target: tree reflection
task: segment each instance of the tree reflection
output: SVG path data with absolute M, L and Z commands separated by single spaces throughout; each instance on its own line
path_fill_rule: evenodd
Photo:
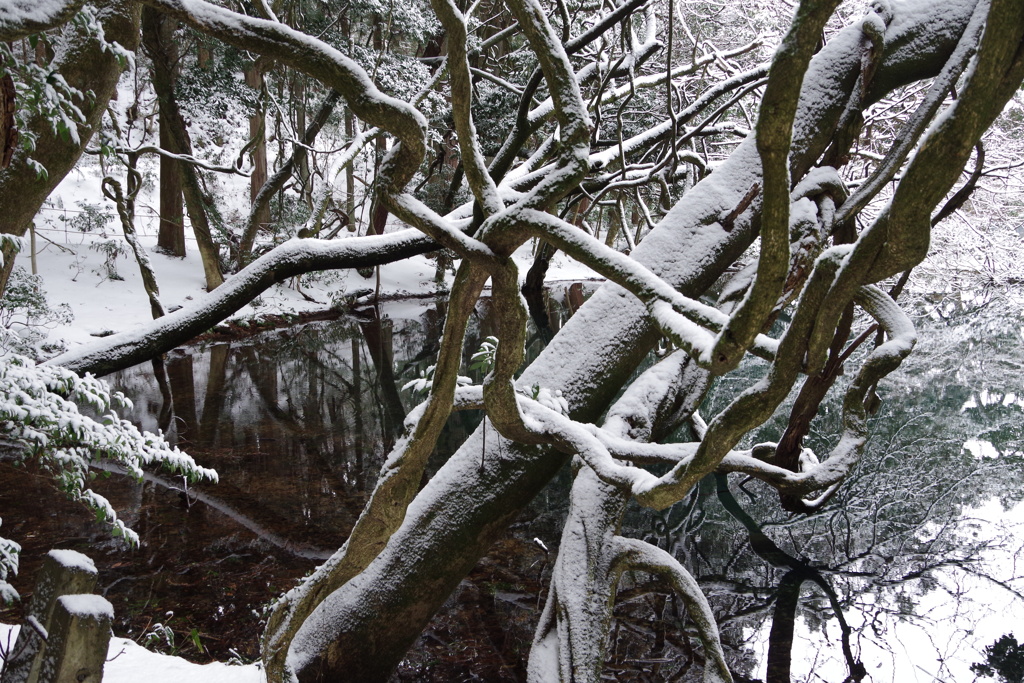
M 767 647 L 767 681 L 794 681 L 825 666 L 794 633 L 800 620 L 824 638 L 830 622 L 839 626 L 833 637 L 845 670 L 821 668 L 826 680 L 860 681 L 886 651 L 895 659 L 901 644 L 892 640 L 896 621 L 926 619 L 922 605 L 935 603 L 942 591 L 947 601 L 961 601 L 960 623 L 933 625 L 939 633 L 970 632 L 981 615 L 972 615 L 964 577 L 981 577 L 1010 601 L 1024 596 L 989 558 L 1007 539 L 974 518 L 970 510 L 996 498 L 1007 510 L 1024 498 L 1020 466 L 1024 440 L 1022 341 L 1018 317 L 936 323 L 922 338 L 930 341 L 906 367 L 878 390 L 886 394 L 862 464 L 826 507 L 811 516 L 782 511 L 773 489 L 735 474 L 704 481 L 684 502 L 660 514 L 634 511 L 631 522 L 648 540 L 673 553 L 698 578 L 714 608 L 737 680 L 754 680 L 762 641 Z M 660 636 L 656 624 L 678 618 L 670 602 L 666 611 L 651 596 L 667 591 L 637 579 L 620 593 L 616 616 L 632 625 L 613 629 L 617 644 L 614 664 L 640 674 L 642 658 L 664 657 L 679 665 L 666 680 L 697 680 L 690 662 L 699 661 L 689 637 L 673 642 Z M 837 434 L 838 405 L 825 402 L 807 437 L 817 452 L 829 449 L 819 434 Z M 781 415 L 748 443 L 778 439 L 789 415 Z M 650 632 L 638 644 L 636 620 L 644 620 Z M 943 656 L 914 652 L 925 663 Z M 937 674 L 956 676 L 939 660 Z M 970 447 L 971 442 L 986 444 L 984 451 Z

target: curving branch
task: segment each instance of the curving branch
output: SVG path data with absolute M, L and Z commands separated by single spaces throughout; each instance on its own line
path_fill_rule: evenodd
M 11 0 L 0 5 L 0 41 L 10 42 L 63 25 L 72 19 L 85 3 L 84 0 L 56 0 L 49 2 L 39 2 L 39 0 Z
M 725 661 L 717 626 L 712 610 L 698 584 L 690 574 L 671 554 L 644 541 L 619 537 L 617 541 L 618 561 L 624 564 L 625 568 L 644 571 L 661 576 L 670 583 L 685 605 L 690 616 L 696 627 L 704 649 L 706 661 L 704 672 L 704 683 L 731 683 L 733 679 Z
M 514 208 L 549 208 L 567 192 L 578 184 L 587 171 L 592 123 L 567 52 L 550 25 L 542 8 L 537 0 L 509 0 L 509 6 L 537 56 L 555 107 L 556 117 L 559 123 L 562 152 L 559 156 L 558 170 L 548 174 L 528 196 L 518 202 Z
M 624 565 L 617 561 L 621 547 L 617 533 L 630 496 L 629 492 L 602 482 L 590 467 L 582 467 L 576 475 L 570 496 L 570 505 L 551 579 L 548 599 L 536 630 L 527 673 L 530 683 L 557 681 L 597 682 L 601 680 L 615 591 Z M 679 414 L 689 416 L 702 399 L 709 385 L 710 376 L 683 353 L 674 353 L 651 367 L 632 383 L 610 409 L 602 429 L 594 428 L 603 436 L 638 447 L 671 431 Z
M 916 344 L 916 333 L 910 320 L 884 291 L 876 287 L 865 287 L 858 293 L 857 302 L 879 322 L 890 338 L 868 355 L 846 393 L 843 416 L 844 430 L 838 444 L 824 462 L 819 462 L 812 452 L 805 450 L 801 458 L 801 471 L 795 472 L 767 461 L 764 454 L 775 449 L 767 443 L 747 452 L 728 451 L 721 456 L 715 469 L 721 472 L 742 472 L 763 480 L 787 495 L 798 497 L 817 492 L 816 499 L 805 501 L 808 510 L 820 507 L 844 480 L 859 459 L 867 434 L 867 415 L 874 399 L 870 393 L 882 378 L 896 369 Z M 677 501 L 680 494 L 679 484 L 706 449 L 705 444 L 714 437 L 711 431 L 700 442 L 664 445 L 632 441 L 591 425 L 584 425 L 566 416 L 556 407 L 516 394 L 521 422 L 530 433 L 523 441 L 549 443 L 566 453 L 579 456 L 596 474 L 601 481 L 613 487 L 634 492 L 643 503 L 666 507 L 665 489 L 672 489 Z M 675 463 L 673 471 L 659 478 L 638 467 L 622 464 L 617 460 Z M 769 387 L 760 387 L 750 394 L 764 398 Z M 770 395 L 778 396 L 778 387 L 771 387 Z
M 955 50 L 936 79 L 929 88 L 925 98 L 908 121 L 904 125 L 895 139 L 895 143 L 880 162 L 868 180 L 862 183 L 843 205 L 838 209 L 835 220 L 837 224 L 844 222 L 861 211 L 897 173 L 948 96 L 966 67 L 969 59 L 976 53 L 979 39 L 982 34 L 989 8 L 989 1 L 985 0 L 976 5 L 969 24 L 961 37 Z
M 760 444 L 747 451 L 731 451 L 724 455 L 715 471 L 722 473 L 743 473 L 754 477 L 776 488 L 780 493 L 797 498 L 815 494 L 815 498 L 804 500 L 804 512 L 819 508 L 846 478 L 858 461 L 867 439 L 867 417 L 874 402 L 873 389 L 882 378 L 894 371 L 911 352 L 916 342 L 916 332 L 909 318 L 884 291 L 874 286 L 862 288 L 856 301 L 877 320 L 890 339 L 869 353 L 846 393 L 843 405 L 843 430 L 838 443 L 825 460 L 820 462 L 811 450 L 804 449 L 800 455 L 800 468 L 795 471 L 772 462 L 776 444 Z M 701 442 L 672 444 L 634 443 L 617 437 L 595 427 L 589 429 L 613 458 L 633 462 L 670 463 L 685 471 L 697 455 Z M 663 478 L 662 485 L 671 478 Z
M 410 229 L 381 236 L 368 236 L 335 241 L 308 239 L 294 239 L 276 248 L 233 276 L 221 286 L 199 299 L 193 307 L 180 310 L 133 330 L 109 337 L 50 359 L 44 364 L 64 366 L 80 374 L 88 372 L 100 376 L 153 358 L 198 336 L 243 307 L 274 284 L 305 273 L 321 270 L 370 267 L 396 261 L 437 248 L 435 243 L 418 231 Z
M 447 60 L 452 90 L 452 113 L 463 165 L 468 183 L 485 215 L 491 215 L 502 210 L 504 206 L 498 195 L 495 184 L 488 172 L 479 146 L 477 133 L 472 114 L 472 82 L 467 54 L 467 32 L 466 19 L 451 0 L 432 0 L 432 5 L 447 33 L 449 55 Z
M 955 68 L 956 59 L 964 60 L 976 48 L 977 56 L 959 97 L 931 127 L 921 141 L 916 155 L 904 173 L 891 200 L 874 222 L 858 238 L 853 252 L 833 286 L 830 296 L 839 300 L 851 298 L 860 285 L 875 282 L 911 268 L 925 257 L 930 239 L 931 214 L 937 204 L 952 188 L 969 158 L 974 146 L 1024 79 L 1024 55 L 1019 54 L 1019 46 L 1024 38 L 1024 21 L 1021 17 L 1022 8 L 1005 0 L 980 0 L 965 31 L 965 43 L 961 42 L 945 66 L 944 74 Z M 817 373 L 824 364 L 828 344 L 841 311 L 831 308 L 823 311 L 813 330 L 807 366 Z M 845 211 L 840 207 L 836 217 L 837 222 L 844 218 Z M 857 201 L 854 194 L 845 204 Z M 973 35 L 974 43 L 966 39 Z
M 161 317 L 166 313 L 159 299 L 159 287 L 147 253 L 144 248 L 139 242 L 129 210 L 120 183 L 110 176 L 105 176 L 101 183 L 101 190 L 106 197 L 115 203 L 125 238 L 131 248 L 139 267 L 144 287 L 151 306 L 151 313 L 154 320 Z M 137 171 L 130 169 L 130 173 L 136 176 L 133 182 L 136 188 L 141 186 Z M 131 193 L 127 201 L 134 201 L 135 193 Z
M 604 277 L 630 291 L 648 307 L 655 324 L 679 346 L 705 366 L 710 366 L 709 358 L 712 347 L 712 332 L 721 331 L 729 317 L 716 308 L 682 295 L 663 280 L 638 262 L 607 246 L 573 225 L 547 213 L 533 210 L 523 210 L 520 214 L 526 223 L 524 227 L 534 235 L 547 241 Z M 771 360 L 778 349 L 778 342 L 763 335 L 758 335 L 751 350 L 755 355 Z
M 230 174 L 234 174 L 249 178 L 251 174 L 242 170 L 236 166 L 219 166 L 195 157 L 190 154 L 177 154 L 159 147 L 150 145 L 144 145 L 136 148 L 114 147 L 109 150 L 116 154 L 134 155 L 149 154 L 155 154 L 159 156 L 195 166 L 209 171 Z M 84 151 L 92 155 L 102 155 L 107 152 L 98 148 L 89 148 Z
M 879 251 L 871 240 L 822 250 L 830 221 L 846 197 L 834 171 L 818 170 L 790 190 L 833 143 L 854 89 L 866 87 L 856 106 L 871 99 L 874 87 L 904 79 L 904 67 L 933 52 L 948 56 L 951 44 L 914 33 L 927 12 L 908 13 L 866 42 L 862 25 L 841 32 L 810 60 L 811 22 L 798 29 L 799 40 L 780 54 L 768 84 L 779 120 L 764 112 L 757 131 L 683 197 L 633 251 L 634 263 L 554 214 L 570 192 L 593 199 L 584 183 L 600 154 L 609 168 L 593 174 L 620 193 L 654 178 L 673 183 L 679 137 L 729 130 L 718 118 L 762 79 L 764 71 L 738 74 L 724 89 L 671 116 L 665 131 L 594 153 L 592 124 L 609 104 L 624 129 L 634 105 L 640 64 L 658 49 L 652 16 L 643 43 L 611 24 L 562 45 L 566 20 L 555 31 L 537 0 L 508 2 L 541 67 L 522 90 L 520 122 L 510 141 L 552 113 L 558 126 L 518 168 L 500 152 L 488 173 L 472 125 L 465 16 L 447 0 L 434 0 L 453 43 L 448 56 L 464 170 L 476 203 L 441 217 L 404 190 L 424 156 L 424 123 L 413 105 L 381 96 L 362 68 L 331 48 L 282 26 L 262 4 L 267 20 L 241 16 L 200 0 L 145 0 L 207 33 L 288 63 L 336 88 L 368 123 L 399 139 L 387 159 L 378 201 L 421 231 L 329 242 L 295 239 L 258 260 L 193 309 L 146 328 L 154 339 L 126 335 L 56 360 L 81 368 L 112 367 L 200 331 L 271 283 L 312 269 L 360 266 L 442 243 L 462 255 L 430 397 L 410 415 L 407 432 L 389 456 L 372 497 L 346 547 L 275 608 L 264 644 L 270 680 L 333 678 L 384 681 L 431 614 L 501 530 L 572 454 L 582 463 L 566 538 L 531 662 L 532 679 L 596 680 L 617 576 L 628 566 L 663 574 L 673 582 L 702 624 L 710 680 L 729 680 L 706 602 L 679 563 L 647 545 L 617 537 L 615 521 L 631 498 L 661 508 L 688 494 L 696 481 L 713 471 L 751 471 L 779 489 L 822 498 L 856 458 L 873 385 L 912 347 L 912 330 L 890 300 L 862 286 Z M 834 343 L 835 325 L 819 337 L 812 334 L 833 309 L 845 310 L 855 297 L 890 330 L 890 339 L 869 356 L 846 396 L 844 448 L 819 464 L 808 452 L 796 473 L 771 461 L 771 445 L 737 452 L 738 440 L 774 412 L 813 358 Z M 613 280 L 583 307 L 520 379 L 525 316 L 509 254 L 534 234 L 564 249 Z M 713 375 L 680 352 L 628 390 L 599 429 L 586 421 L 597 420 L 665 329 L 706 365 L 714 356 L 714 335 L 728 326 L 728 309 L 743 293 L 755 291 L 733 328 L 743 353 L 752 344 L 772 360 L 764 377 L 705 426 L 694 413 Z M 487 278 L 491 278 L 499 340 L 494 368 L 480 388 L 457 388 L 466 325 Z M 451 409 L 483 406 L 490 419 L 421 489 L 423 466 Z M 696 301 L 751 245 L 761 229 L 766 274 L 750 285 L 751 268 L 737 275 L 718 310 Z M 660 439 L 659 431 L 689 418 L 700 441 L 682 446 L 639 442 Z M 799 292 L 787 331 L 777 343 L 757 334 Z M 911 57 L 864 60 L 864 50 L 910 42 L 920 49 Z M 607 32 L 609 42 L 570 62 L 572 51 Z M 637 465 L 646 458 L 673 464 L 661 478 Z M 643 3 L 626 2 L 611 11 L 623 20 Z M 533 104 L 543 77 L 551 103 Z M 833 0 L 820 0 L 800 9 L 821 12 Z M 959 30 L 971 11 L 957 2 Z M 664 89 L 684 86 L 665 76 Z
M 542 81 L 542 70 L 538 69 L 533 72 L 527 80 L 520 103 L 515 126 L 490 165 L 490 174 L 499 183 L 504 179 L 524 143 L 539 127 L 544 117 L 533 115 L 530 109 L 534 94 Z M 564 44 L 565 55 L 573 55 L 597 40 L 614 26 L 644 6 L 650 0 L 628 0 L 597 21 L 586 32 Z M 644 48 L 640 53 L 634 52 L 633 59 L 640 59 L 644 54 L 648 56 L 654 52 L 651 48 Z M 521 23 L 517 15 L 517 24 Z
M 789 30 L 775 55 L 762 101 L 756 129 L 756 144 L 762 168 L 760 245 L 756 278 L 746 297 L 716 339 L 710 357 L 711 367 L 716 374 L 722 374 L 735 368 L 756 336 L 761 331 L 780 298 L 789 272 L 790 260 L 790 172 L 789 161 L 793 124 L 807 67 L 822 30 L 840 0 L 804 0 L 799 5 Z

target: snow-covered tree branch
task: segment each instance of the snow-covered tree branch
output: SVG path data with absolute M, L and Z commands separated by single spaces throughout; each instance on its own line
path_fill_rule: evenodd
M 935 216 L 985 134 L 1024 81 L 1024 10 L 1018 0 L 878 1 L 848 26 L 836 28 L 838 0 L 803 0 L 773 38 L 745 33 L 721 45 L 696 39 L 689 26 L 701 3 L 630 0 L 600 5 L 524 0 L 471 5 L 434 0 L 419 84 L 389 82 L 378 26 L 366 34 L 377 50 L 311 33 L 272 3 L 249 8 L 256 17 L 204 0 L 140 0 L 147 10 L 175 18 L 196 32 L 290 69 L 326 92 L 313 126 L 295 125 L 291 150 L 253 198 L 229 260 L 247 264 L 272 196 L 298 186 L 310 211 L 293 239 L 272 246 L 192 307 L 52 359 L 48 364 L 80 373 L 105 373 L 155 357 L 213 327 L 272 285 L 305 273 L 370 267 L 445 248 L 459 261 L 426 399 L 410 413 L 351 535 L 334 556 L 273 606 L 262 645 L 269 681 L 386 680 L 435 610 L 522 508 L 570 458 L 576 470 L 569 513 L 530 659 L 530 681 L 598 681 L 619 579 L 627 570 L 661 575 L 685 604 L 702 642 L 706 681 L 731 681 L 713 614 L 688 569 L 663 549 L 621 535 L 621 519 L 630 502 L 661 510 L 685 500 L 707 476 L 743 473 L 775 489 L 787 507 L 810 515 L 827 504 L 857 466 L 878 400 L 876 388 L 913 350 L 917 335 L 890 279 L 917 266 L 927 253 Z M 530 311 L 520 291 L 542 275 L 556 250 L 608 280 L 528 367 L 523 368 Z M 426 463 L 454 410 L 482 410 L 484 423 L 422 488 Z M 488 369 L 480 386 L 466 386 L 463 358 L 467 327 L 485 295 L 496 339 L 477 353 Z M 802 446 L 811 421 L 828 391 L 845 391 L 837 443 L 826 455 Z M 897 132 L 874 135 L 862 126 L 877 102 L 929 78 L 916 104 L 908 95 Z M 716 384 L 754 356 L 761 376 L 704 417 L 696 412 Z M 751 445 L 749 436 L 766 425 L 802 382 L 788 429 L 770 442 Z M 138 31 L 137 6 L 103 3 L 106 21 L 118 17 Z M 343 214 L 356 235 L 321 230 L 330 211 Z M 369 216 L 355 217 L 356 168 L 362 173 Z M 0 198 L 20 182 L 25 163 L 0 177 Z M 74 5 L 52 4 L 53 13 L 33 22 L 59 22 Z M 334 107 L 344 108 L 345 132 L 327 130 Z M 657 344 L 668 347 L 652 368 L 636 373 Z M 188 161 L 185 138 L 163 156 Z M 532 244 L 533 264 L 524 278 L 517 263 Z M 339 139 L 332 153 L 315 150 L 326 133 Z M 985 158 L 979 151 L 968 187 L 976 186 Z M 858 153 L 866 165 L 855 178 L 849 166 Z M 944 216 L 967 201 L 954 195 Z M 877 329 L 877 343 L 855 355 Z M 30 28 L 27 14 L 8 22 Z M 426 2 L 402 10 L 428 12 Z M 307 165 L 323 156 L 318 174 Z

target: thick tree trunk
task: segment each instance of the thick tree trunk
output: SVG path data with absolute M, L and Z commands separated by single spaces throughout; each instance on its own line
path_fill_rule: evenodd
M 186 255 L 181 173 L 178 160 L 161 155 L 160 162 L 159 212 L 159 224 L 157 248 L 165 254 L 181 258 Z M 177 77 L 175 65 L 179 63 L 179 50 L 173 35 L 177 20 L 160 15 L 155 22 L 147 22 L 143 31 L 158 31 L 158 36 L 146 38 L 147 45 L 164 52 L 160 59 L 152 59 L 152 70 L 167 70 L 153 79 L 171 83 L 172 89 Z M 159 142 L 161 148 L 175 154 L 180 154 L 181 150 L 177 147 L 171 130 L 172 126 L 170 114 L 160 107 L 159 116 Z
M 301 626 L 290 649 L 290 663 L 300 681 L 346 680 L 385 681 L 435 611 L 495 539 L 567 459 L 563 456 L 539 448 L 524 448 L 489 437 L 486 450 L 478 430 L 426 486 L 409 507 L 404 523 L 368 568 L 326 599 Z M 561 389 L 575 419 L 589 421 L 597 417 L 657 338 L 644 307 L 619 287 L 607 284 L 575 315 L 519 380 L 524 387 L 537 382 L 550 389 Z M 730 232 L 717 223 L 732 211 L 752 185 L 760 180 L 760 162 L 753 142 L 748 140 L 714 173 L 693 188 L 632 253 L 635 258 L 690 297 L 700 296 L 756 236 L 755 207 L 741 215 Z M 863 47 L 859 26 L 836 36 L 813 60 L 797 115 L 791 161 L 794 179 L 801 177 L 825 149 L 855 86 Z M 929 14 L 897 17 L 888 34 L 894 37 L 891 54 L 879 70 L 879 81 L 889 87 L 937 72 L 951 51 L 970 15 L 971 7 L 936 6 Z
M 269 202 L 258 203 L 257 200 L 261 189 L 268 180 L 268 167 L 264 112 L 262 108 L 262 103 L 258 103 L 255 111 L 249 118 L 249 132 L 250 140 L 254 141 L 251 156 L 253 167 L 250 179 L 250 203 L 256 213 L 254 220 L 256 229 L 266 229 L 271 221 L 270 207 Z M 245 73 L 246 84 L 256 92 L 257 97 L 261 94 L 264 82 L 263 73 L 263 67 L 261 60 L 257 60 Z
M 176 152 L 192 155 L 191 141 L 173 91 L 173 74 L 174 64 L 168 61 L 169 48 L 162 43 L 170 36 L 162 25 L 170 19 L 152 8 L 144 8 L 142 18 L 144 47 L 155 65 L 152 74 L 153 85 L 159 102 L 162 134 L 165 126 Z M 219 262 L 219 249 L 212 237 L 204 198 L 196 168 L 189 164 L 179 164 L 183 195 L 202 260 L 208 290 L 213 290 L 224 282 Z
M 183 258 L 186 254 L 181 172 L 178 161 L 161 155 L 160 166 L 159 212 L 158 250 L 168 255 Z M 176 149 L 169 131 L 169 123 L 161 114 L 159 123 L 160 133 L 159 137 L 161 148 L 173 153 L 181 153 Z
M 307 127 L 306 94 L 306 81 L 302 75 L 297 74 L 293 76 L 291 92 L 292 108 L 295 113 L 295 131 L 306 131 Z M 296 162 L 296 173 L 300 183 L 301 189 L 300 193 L 303 201 L 311 213 L 314 209 L 313 184 L 310 174 L 310 167 L 308 157 L 304 155 Z
M 16 151 L 10 165 L 0 173 L 0 232 L 20 236 L 24 235 L 43 202 L 77 162 L 100 122 L 109 101 L 114 94 L 121 69 L 114 53 L 77 27 L 69 24 L 64 29 L 63 45 L 53 65 L 70 86 L 84 92 L 91 92 L 92 96 L 77 104 L 85 116 L 85 124 L 78 126 L 78 140 L 63 137 L 53 130 L 49 120 L 35 120 L 28 125 L 38 135 L 35 150 L 29 155 L 23 150 Z M 106 39 L 117 42 L 128 50 L 134 50 L 138 47 L 139 7 L 125 0 L 115 0 L 98 8 L 98 16 L 103 26 Z M 4 292 L 14 260 L 6 249 L 3 266 L 0 270 L 0 297 Z M 47 176 L 41 179 L 29 164 L 29 157 L 46 168 Z
M 17 105 L 15 88 L 13 80 L 7 72 L 0 72 L 0 169 L 8 167 L 13 159 L 13 155 L 17 147 L 18 137 L 18 132 L 15 125 L 15 114 Z

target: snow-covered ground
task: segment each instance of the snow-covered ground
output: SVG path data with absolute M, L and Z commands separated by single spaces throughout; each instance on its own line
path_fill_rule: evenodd
M 192 683 L 262 683 L 265 679 L 257 664 L 235 666 L 217 662 L 204 665 L 194 664 L 180 658 L 154 653 L 128 639 L 115 637 L 110 640 L 103 678 L 104 683 L 181 683 L 185 681 Z M 16 640 L 19 627 L 0 624 L 0 642 L 6 651 Z
M 87 344 L 99 337 L 136 328 L 152 320 L 138 265 L 131 256 L 118 256 L 113 262 L 120 280 L 110 279 L 104 265 L 105 256 L 96 246 L 110 240 L 123 241 L 114 206 L 101 195 L 99 167 L 86 164 L 66 177 L 36 219 L 36 266 L 51 306 L 67 304 L 75 316 L 71 322 L 49 330 L 49 341 L 64 341 L 70 347 Z M 357 293 L 378 290 L 377 275 L 366 278 L 354 271 L 340 271 L 302 277 L 301 294 L 293 281 L 275 286 L 231 317 L 234 321 L 274 314 L 298 314 L 325 310 Z M 183 260 L 155 252 L 157 221 L 148 197 L 141 199 L 137 208 L 136 228 L 152 262 L 160 290 L 160 298 L 166 310 L 195 306 L 206 293 L 201 261 L 193 238 L 186 239 L 187 255 Z M 380 267 L 379 292 L 386 298 L 446 291 L 453 279 L 452 271 L 446 272 L 441 286 L 436 281 L 436 261 L 424 255 Z M 594 272 L 557 253 L 548 272 L 548 280 L 579 280 L 596 278 Z M 105 214 L 108 218 L 104 226 L 85 233 L 76 227 L 75 218 Z M 532 259 L 530 242 L 516 254 L 524 277 Z M 28 244 L 16 262 L 27 270 L 31 269 L 30 248 Z M 403 228 L 394 224 L 389 230 Z

